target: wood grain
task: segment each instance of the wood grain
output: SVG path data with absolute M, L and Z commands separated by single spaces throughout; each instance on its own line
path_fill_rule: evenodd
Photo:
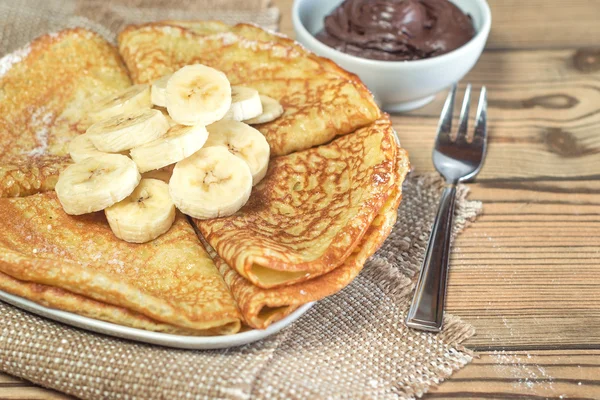
M 526 0 L 490 0 L 489 4 L 491 9 L 493 22 L 488 44 L 489 49 L 542 48 L 588 47 L 598 46 L 600 42 L 600 25 L 597 20 L 600 13 L 600 0 Z
M 472 83 L 477 91 L 484 83 L 488 89 L 489 107 L 489 151 L 485 167 L 477 179 L 504 178 L 529 178 L 558 177 L 565 178 L 600 177 L 600 137 L 597 133 L 600 127 L 600 58 L 598 58 L 598 71 L 585 72 L 575 66 L 576 50 L 544 50 L 540 51 L 508 51 L 484 53 L 475 68 L 463 81 Z M 431 152 L 440 111 L 445 97 L 443 92 L 428 106 L 408 114 L 394 116 L 393 120 L 403 145 L 409 151 L 413 165 L 417 171 L 432 171 Z M 476 104 L 472 104 L 472 116 Z
M 448 294 L 448 310 L 475 325 L 478 334 L 465 344 L 479 351 L 479 358 L 427 395 L 424 399 L 600 399 L 600 23 L 600 0 L 491 0 L 493 26 L 486 52 L 464 82 L 472 82 L 476 89 L 485 84 L 489 88 L 490 146 L 485 168 L 471 187 L 470 198 L 483 201 L 485 213 L 456 240 L 453 254 Z M 441 93 L 429 106 L 407 114 L 393 116 L 394 124 L 417 172 L 432 171 L 431 150 L 438 118 L 445 95 Z M 0 373 L 0 399 L 63 399 L 67 397 Z M 290 13 L 292 0 L 273 0 L 282 12 L 281 32 L 293 35 Z
M 69 400 L 73 399 L 72 397 L 59 393 L 55 391 L 39 387 L 29 382 L 5 374 L 0 371 L 0 399 L 5 400 L 35 400 L 39 399 L 54 400 Z
M 448 296 L 448 309 L 473 324 L 478 334 L 466 343 L 470 347 L 479 349 L 526 348 L 600 348 L 600 217 L 600 181 L 492 181 L 471 184 L 471 197 L 484 202 L 484 214 L 458 237 L 453 250 Z
M 528 351 L 524 352 L 506 351 L 483 352 L 470 365 L 455 374 L 452 378 L 430 392 L 423 398 L 430 399 L 580 399 L 598 399 L 600 395 L 600 354 L 599 350 L 589 351 L 580 351 L 559 350 L 555 351 Z

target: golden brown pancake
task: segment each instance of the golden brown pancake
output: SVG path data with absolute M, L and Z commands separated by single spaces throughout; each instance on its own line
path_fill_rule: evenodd
M 50 155 L 44 155 L 37 157 L 16 157 L 8 161 L 0 162 L 0 198 L 5 197 L 24 197 L 35 193 L 47 191 L 53 189 L 58 179 L 59 173 L 71 163 L 71 157 Z
M 283 155 L 325 143 L 338 136 L 346 134 L 370 123 L 379 117 L 380 113 L 369 91 L 355 76 L 344 71 L 328 60 L 318 57 L 301 47 L 264 31 L 260 36 L 256 33 L 248 33 L 249 29 L 238 28 L 241 34 L 236 33 L 234 27 L 227 31 L 213 34 L 197 33 L 198 29 L 160 23 L 127 27 L 119 36 L 119 49 L 135 83 L 151 82 L 188 64 L 201 63 L 225 72 L 232 84 L 241 84 L 256 88 L 262 93 L 277 99 L 284 106 L 284 114 L 275 121 L 257 126 L 267 139 L 273 156 Z M 255 37 L 261 40 L 254 40 L 247 37 Z
M 260 288 L 270 288 L 302 281 L 327 273 L 344 262 L 358 244 L 388 197 L 395 182 L 395 168 L 397 147 L 389 118 L 382 118 L 369 126 L 319 147 L 272 159 L 266 177 L 255 187 L 247 204 L 237 213 L 229 217 L 194 221 L 208 242 L 226 262 L 241 275 Z
M 65 214 L 54 192 L 45 192 L 24 198 L 0 199 L 0 219 L 3 223 L 3 230 L 0 236 L 0 272 L 17 280 L 55 287 L 105 304 L 123 308 L 158 322 L 207 334 L 216 330 L 222 333 L 236 333 L 240 327 L 240 315 L 233 298 L 211 259 L 201 246 L 192 227 L 184 216 L 179 215 L 170 231 L 153 241 L 143 244 L 131 244 L 117 239 L 110 229 L 102 212 L 76 217 Z M 83 314 L 103 316 L 104 312 L 91 304 Z M 54 306 L 65 308 L 69 300 L 60 295 L 61 300 L 55 302 Z M 122 322 L 133 327 L 137 322 Z
M 44 306 L 74 313 L 88 317 L 134 328 L 173 334 L 190 335 L 215 335 L 231 333 L 228 329 L 223 330 L 219 327 L 211 330 L 199 330 L 187 329 L 155 321 L 139 313 L 133 312 L 125 308 L 97 301 L 85 296 L 73 293 L 56 287 L 18 280 L 0 272 L 0 290 L 28 299 Z
M 129 86 L 131 82 L 120 58 L 114 47 L 96 34 L 81 28 L 75 28 L 40 37 L 24 48 L 6 56 L 0 60 L 0 197 L 23 196 L 52 189 L 59 173 L 69 161 L 66 145 L 74 136 L 84 132 L 88 125 L 85 113 L 90 104 L 104 96 Z
M 274 322 L 284 317 L 301 305 L 312 301 L 316 301 L 339 291 L 349 284 L 360 272 L 366 260 L 378 249 L 389 234 L 396 220 L 398 206 L 402 196 L 402 183 L 409 169 L 407 153 L 400 148 L 396 165 L 396 173 L 395 183 L 388 198 L 362 239 L 361 243 L 343 263 L 332 271 L 314 279 L 288 286 L 269 289 L 263 289 L 255 286 L 230 267 L 210 248 L 208 249 L 237 302 L 246 324 L 255 328 L 262 329 Z

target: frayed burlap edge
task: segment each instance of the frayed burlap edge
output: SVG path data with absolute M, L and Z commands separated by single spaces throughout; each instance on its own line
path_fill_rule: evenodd
M 413 296 L 420 269 L 420 264 L 415 265 L 419 268 L 414 270 L 415 264 L 405 263 L 411 268 L 393 267 L 389 261 L 376 255 L 371 259 L 371 266 L 377 269 L 378 278 L 385 282 L 389 294 L 395 297 L 398 302 L 411 301 Z M 454 373 L 471 362 L 476 353 L 461 344 L 476 334 L 475 327 L 456 316 L 447 313 L 444 317 L 444 329 L 437 335 L 442 339 L 458 350 L 465 353 L 467 357 L 465 364 L 454 366 L 451 371 L 440 376 L 440 382 L 427 388 L 416 389 L 414 395 L 421 397 L 431 388 L 440 384 Z M 453 223 L 452 244 L 458 235 L 481 215 L 483 211 L 483 206 L 481 201 L 467 199 L 470 190 L 468 186 L 461 184 L 457 187 L 454 218 Z M 413 182 L 419 191 L 421 187 L 438 187 L 440 194 L 446 185 L 437 173 L 416 174 L 412 173 L 407 178 L 407 183 Z M 421 242 L 421 247 L 425 248 L 427 240 Z M 408 242 L 407 247 L 412 246 Z

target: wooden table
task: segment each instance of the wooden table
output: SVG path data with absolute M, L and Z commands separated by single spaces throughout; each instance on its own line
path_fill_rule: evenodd
M 470 198 L 484 201 L 484 214 L 461 235 L 455 245 L 448 295 L 448 310 L 474 325 L 478 333 L 465 344 L 481 356 L 424 398 L 573 399 L 600 399 L 600 0 L 491 0 L 493 26 L 486 50 L 474 69 L 464 81 L 488 87 L 490 147 L 486 165 L 471 187 Z M 443 100 L 442 93 L 432 104 L 406 115 L 394 115 L 394 124 L 417 172 L 433 171 L 430 159 L 435 130 Z M 62 399 L 66 397 L 0 373 L 0 399 Z M 282 13 L 281 32 L 293 35 L 290 14 L 292 0 L 275 0 Z

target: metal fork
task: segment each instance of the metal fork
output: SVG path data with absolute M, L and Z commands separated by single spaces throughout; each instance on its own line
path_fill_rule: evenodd
M 442 194 L 436 217 L 434 221 L 425 256 L 412 303 L 406 321 L 407 326 L 417 329 L 438 332 L 442 330 L 450 250 L 450 241 L 453 223 L 456 189 L 457 184 L 472 178 L 480 171 L 486 154 L 487 134 L 486 122 L 487 110 L 486 88 L 482 87 L 478 103 L 474 133 L 471 139 L 467 134 L 471 88 L 471 84 L 467 85 L 460 114 L 459 125 L 456 135 L 451 135 L 452 118 L 457 87 L 456 83 L 450 90 L 441 114 L 433 155 L 433 162 L 436 169 L 446 180 L 446 186 Z

